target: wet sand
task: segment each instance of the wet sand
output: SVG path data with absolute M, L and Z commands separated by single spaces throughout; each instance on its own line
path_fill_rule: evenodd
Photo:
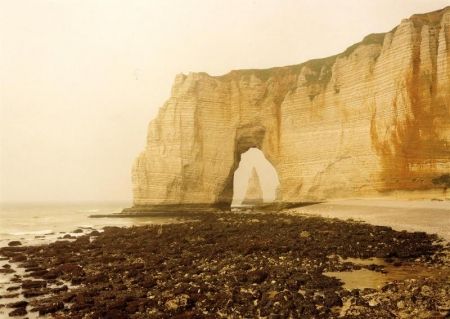
M 428 233 L 435 233 L 444 238 L 445 240 L 450 241 L 450 201 L 420 201 L 396 200 L 374 199 L 356 199 L 352 200 L 343 200 L 331 201 L 314 205 L 293 209 L 289 212 L 297 213 L 319 215 L 325 217 L 360 220 L 375 225 L 389 226 L 396 230 L 419 231 L 424 231 Z
M 187 218 L 184 223 L 123 228 L 117 227 L 105 227 L 103 232 L 87 232 L 78 237 L 40 246 L 16 246 L 0 248 L 0 254 L 15 272 L 8 274 L 10 280 L 9 287 L 15 287 L 23 304 L 11 303 L 8 296 L 2 296 L 3 313 L 10 313 L 14 307 L 22 311 L 65 318 L 251 318 L 259 317 L 278 318 L 339 318 L 389 318 L 426 316 L 440 319 L 450 314 L 450 292 L 448 252 L 435 236 L 420 232 L 412 233 L 395 231 L 387 227 L 308 216 L 298 216 L 279 213 L 227 213 L 171 214 L 175 217 Z M 388 276 L 378 287 L 350 287 L 334 273 L 350 273 L 361 270 Z M 416 271 L 407 271 L 408 276 L 400 278 L 389 277 L 389 268 L 423 269 L 424 276 L 416 276 Z M 40 296 L 33 300 L 26 296 Z

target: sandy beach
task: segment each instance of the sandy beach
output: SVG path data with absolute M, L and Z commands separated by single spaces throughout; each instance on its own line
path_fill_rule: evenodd
M 450 201 L 389 200 L 383 199 L 353 199 L 349 200 L 337 200 L 303 207 L 290 210 L 291 212 L 296 213 L 317 215 L 325 217 L 337 218 L 345 220 L 350 219 L 360 220 L 375 225 L 389 226 L 396 230 L 419 231 L 423 231 L 431 234 L 435 233 L 446 240 L 450 242 Z

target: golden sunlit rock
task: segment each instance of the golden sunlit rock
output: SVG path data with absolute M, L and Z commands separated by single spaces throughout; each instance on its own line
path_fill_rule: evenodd
M 253 146 L 259 148 L 276 169 L 280 180 L 279 200 L 287 202 L 352 197 L 407 196 L 411 198 L 448 197 L 444 189 L 431 181 L 450 171 L 450 6 L 442 10 L 405 19 L 395 28 L 386 34 L 371 34 L 341 54 L 296 65 L 260 70 L 236 70 L 222 76 L 211 76 L 205 73 L 180 74 L 176 77 L 171 96 L 149 126 L 146 149 L 137 157 L 133 170 L 134 206 L 162 204 L 219 203 L 230 204 L 232 199 L 233 174 L 238 165 L 241 154 Z

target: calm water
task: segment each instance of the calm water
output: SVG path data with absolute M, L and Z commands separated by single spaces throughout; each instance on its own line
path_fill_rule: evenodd
M 342 262 L 350 262 L 359 265 L 369 265 L 373 264 L 383 266 L 385 273 L 378 272 L 369 270 L 364 268 L 357 270 L 337 272 L 325 272 L 324 274 L 331 277 L 335 277 L 341 280 L 344 284 L 344 288 L 349 290 L 356 289 L 361 289 L 368 288 L 379 289 L 389 282 L 396 280 L 401 281 L 411 279 L 416 279 L 428 277 L 433 277 L 441 274 L 441 270 L 422 264 L 414 262 L 407 262 L 403 263 L 399 266 L 395 266 L 391 263 L 387 263 L 384 259 L 378 258 L 363 259 L 355 258 L 348 258 L 346 259 L 341 259 Z M 444 273 L 447 274 L 449 270 L 447 268 Z
M 105 226 L 126 226 L 152 224 L 157 224 L 176 221 L 174 219 L 166 218 L 89 218 L 90 215 L 97 214 L 103 214 L 118 213 L 125 207 L 129 207 L 131 203 L 90 203 L 68 204 L 55 204 L 0 204 L 0 247 L 6 246 L 9 241 L 14 240 L 19 240 L 23 243 L 30 244 L 38 244 L 52 241 L 66 233 L 72 232 L 76 229 L 82 227 L 86 228 L 91 227 L 99 230 Z

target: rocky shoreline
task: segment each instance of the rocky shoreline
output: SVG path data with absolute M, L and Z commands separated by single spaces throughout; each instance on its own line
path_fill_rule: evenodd
M 178 214 L 169 213 L 185 222 L 124 228 L 116 227 L 105 227 L 103 232 L 92 230 L 74 238 L 68 236 L 48 245 L 22 246 L 16 243 L 0 249 L 3 264 L 1 274 L 10 278 L 8 293 L 0 297 L 0 311 L 11 316 L 30 316 L 44 315 L 59 318 L 272 318 L 399 318 L 445 318 L 450 316 L 449 246 L 435 235 L 418 232 L 412 233 L 395 231 L 388 227 L 374 226 L 358 222 L 307 216 L 296 216 L 279 213 L 205 213 Z M 389 267 L 420 267 L 425 275 L 417 276 L 412 272 L 410 278 L 386 283 L 378 288 L 345 289 L 340 279 L 325 275 L 329 272 L 349 272 L 362 269 L 377 273 L 386 273 L 387 267 L 371 262 L 358 263 L 346 258 L 369 260 L 374 257 L 383 259 Z

